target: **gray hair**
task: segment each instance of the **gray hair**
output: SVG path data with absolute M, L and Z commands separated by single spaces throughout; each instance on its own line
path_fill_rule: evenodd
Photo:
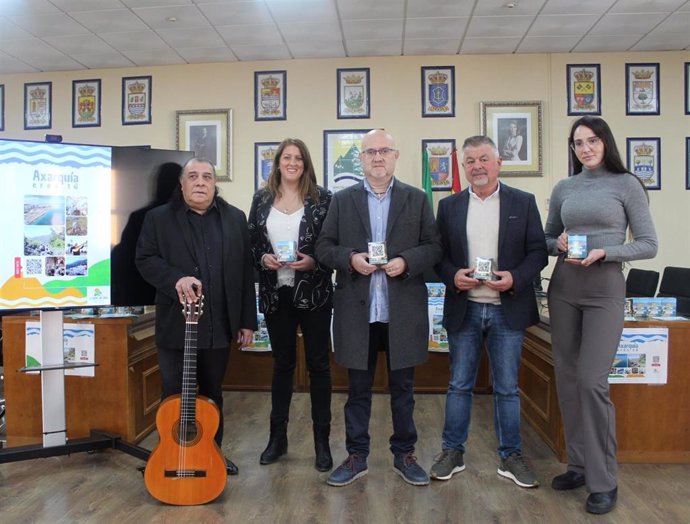
M 462 146 L 462 152 L 464 158 L 464 153 L 466 149 L 470 147 L 474 148 L 479 147 L 483 145 L 489 145 L 497 157 L 499 154 L 497 146 L 491 138 L 485 135 L 477 135 L 466 138 Z
M 211 169 L 214 179 L 218 178 L 217 177 L 215 167 L 213 162 L 205 158 L 201 157 L 192 157 L 184 164 L 180 173 L 180 179 L 185 172 L 186 168 L 191 164 L 195 162 L 200 163 L 206 163 L 210 165 Z

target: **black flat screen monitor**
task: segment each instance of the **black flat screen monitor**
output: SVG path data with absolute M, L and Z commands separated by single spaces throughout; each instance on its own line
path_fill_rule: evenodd
M 193 152 L 156 149 L 141 147 L 112 147 L 112 161 L 113 185 L 111 212 L 111 237 L 112 241 L 111 264 L 111 303 L 115 306 L 133 306 L 150 305 L 154 303 L 155 289 L 143 280 L 135 266 L 136 243 L 147 211 L 168 201 L 173 190 L 180 184 L 178 180 L 182 165 L 193 156 Z

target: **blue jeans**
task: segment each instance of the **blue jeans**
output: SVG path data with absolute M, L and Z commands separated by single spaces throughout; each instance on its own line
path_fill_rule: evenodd
M 488 351 L 493 389 L 494 421 L 499 454 L 503 459 L 514 452 L 521 454 L 520 419 L 520 401 L 518 389 L 518 373 L 524 330 L 512 330 L 507 324 L 502 306 L 468 301 L 466 313 L 460 330 L 448 333 L 450 353 L 450 379 L 446 402 L 445 423 L 442 437 L 444 449 L 454 449 L 464 453 L 470 425 L 473 392 L 484 341 Z

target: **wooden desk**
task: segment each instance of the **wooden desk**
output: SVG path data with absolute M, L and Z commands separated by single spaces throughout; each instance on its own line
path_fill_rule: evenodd
M 618 460 L 623 463 L 690 463 L 690 381 L 687 376 L 690 365 L 690 322 L 669 322 L 646 321 L 642 322 L 626 322 L 625 327 L 665 327 L 669 328 L 668 371 L 667 385 L 611 384 L 611 397 L 616 409 Z M 553 450 L 562 462 L 566 461 L 565 446 L 561 417 L 557 397 L 549 325 L 541 324 L 527 330 L 523 350 L 520 374 L 520 386 L 522 397 L 522 414 Z
M 270 391 L 272 374 L 272 358 L 270 352 L 241 352 L 233 342 L 229 365 L 224 378 L 224 389 L 235 390 Z M 422 393 L 446 393 L 449 375 L 448 353 L 430 352 L 428 361 L 415 369 L 415 391 Z M 303 337 L 298 333 L 297 348 L 297 359 L 294 386 L 295 391 L 304 392 L 309 391 L 309 379 L 305 361 Z M 492 389 L 487 355 L 484 353 L 481 360 L 475 389 L 475 393 L 490 393 Z M 348 382 L 347 369 L 335 363 L 332 352 L 331 354 L 332 390 L 338 392 L 346 392 Z M 388 391 L 385 354 L 379 353 L 373 391 L 379 393 Z
M 66 317 L 64 322 L 95 324 L 95 354 L 97 365 L 94 377 L 65 376 L 66 430 L 69 439 L 87 437 L 93 428 L 113 433 L 132 443 L 138 442 L 155 427 L 155 413 L 160 400 L 161 385 L 154 338 L 154 318 L 152 313 L 135 318 L 125 318 L 72 320 Z M 39 375 L 21 373 L 16 370 L 25 365 L 25 321 L 38 321 L 38 317 L 18 316 L 3 317 L 5 390 L 7 435 L 9 445 L 21 445 L 39 443 L 42 438 L 41 381 Z

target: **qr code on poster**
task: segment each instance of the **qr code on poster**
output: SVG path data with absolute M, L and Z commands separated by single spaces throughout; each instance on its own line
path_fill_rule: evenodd
M 43 270 L 43 260 L 40 258 L 26 258 L 25 263 L 26 275 L 38 275 L 42 274 Z

